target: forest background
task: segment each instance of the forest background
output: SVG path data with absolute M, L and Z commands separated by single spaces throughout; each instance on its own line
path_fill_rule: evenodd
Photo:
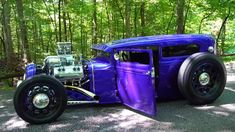
M 28 62 L 41 63 L 46 56 L 55 54 L 56 43 L 66 41 L 72 42 L 74 53 L 78 55 L 82 54 L 91 58 L 92 54 L 90 47 L 94 44 L 108 42 L 119 39 L 140 36 L 144 36 L 166 34 L 182 34 L 197 33 L 210 34 L 216 39 L 217 51 L 219 55 L 223 57 L 225 61 L 234 60 L 235 50 L 235 0 L 1 0 L 0 7 L 0 80 L 23 75 L 23 70 L 24 62 Z

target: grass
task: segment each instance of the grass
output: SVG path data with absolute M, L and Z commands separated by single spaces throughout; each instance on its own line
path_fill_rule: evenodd
M 234 61 L 235 60 L 235 56 L 225 56 L 227 57 L 222 57 L 223 61 L 226 62 Z
M 14 87 L 10 87 L 5 85 L 1 86 L 0 84 L 0 91 L 5 91 L 14 90 L 16 88 Z

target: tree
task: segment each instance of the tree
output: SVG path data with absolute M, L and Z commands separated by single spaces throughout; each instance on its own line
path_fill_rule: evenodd
M 125 37 L 127 38 L 131 37 L 131 33 L 130 20 L 131 6 L 131 0 L 126 0 L 125 13 L 125 23 L 126 29 L 125 27 L 126 31 L 125 29 L 126 34 Z
M 24 55 L 24 60 L 25 58 L 27 62 L 31 62 L 31 58 L 29 46 L 28 42 L 27 29 L 27 28 L 24 15 L 23 10 L 23 5 L 22 0 L 16 0 L 16 4 L 18 15 L 19 19 L 20 17 L 19 21 L 20 35 L 22 47 Z
M 92 43 L 95 44 L 97 44 L 97 30 L 98 32 L 97 23 L 97 4 L 96 0 L 93 0 L 93 31 L 92 29 L 93 33 L 92 32 L 93 36 L 93 40 Z
M 12 60 L 14 55 L 13 48 L 12 33 L 10 23 L 10 4 L 8 0 L 3 0 L 2 3 L 3 10 L 2 13 L 2 17 L 3 21 L 2 19 L 3 31 L 3 42 L 6 55 L 7 60 L 7 64 L 8 68 L 12 68 Z
M 177 0 L 177 34 L 183 34 L 184 32 L 184 12 L 185 0 Z
M 61 2 L 62 4 L 61 0 L 59 0 L 58 4 L 58 8 L 59 14 L 58 13 L 59 25 L 59 42 L 63 41 L 62 40 L 62 32 L 61 19 Z
M 228 7 L 228 12 L 224 18 L 223 20 L 217 36 L 216 41 L 217 53 L 220 53 L 222 56 L 224 53 L 224 45 L 225 41 L 224 43 L 225 40 L 226 24 L 229 17 L 231 13 L 231 6 Z M 219 48 L 218 44 L 219 46 L 218 42 L 219 44 L 219 40 L 221 36 L 221 34 L 223 34 L 222 39 L 221 46 L 222 44 L 221 48 L 221 52 L 219 52 L 218 46 Z
M 145 34 L 145 2 L 144 0 L 141 4 L 140 12 L 141 24 L 141 35 L 144 36 Z

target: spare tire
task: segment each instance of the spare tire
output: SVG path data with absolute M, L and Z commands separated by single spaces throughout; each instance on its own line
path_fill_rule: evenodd
M 65 109 L 67 102 L 67 96 L 66 96 L 64 87 L 61 82 L 54 78 L 46 75 L 37 75 L 33 77 L 24 81 L 20 84 L 16 90 L 14 97 L 14 104 L 15 110 L 19 117 L 20 117 L 27 122 L 34 124 L 38 124 L 47 123 L 51 122 L 55 120 L 62 114 Z
M 222 93 L 224 89 L 226 82 L 226 72 L 225 67 L 223 63 L 216 55 L 207 53 L 196 53 L 187 58 L 182 64 L 179 71 L 178 76 L 178 85 L 179 89 L 182 94 L 190 103 L 198 105 L 206 104 L 211 103 L 217 99 Z

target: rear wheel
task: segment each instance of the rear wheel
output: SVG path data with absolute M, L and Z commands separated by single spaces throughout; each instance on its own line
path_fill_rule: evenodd
M 39 124 L 51 122 L 55 120 L 62 114 L 65 109 L 67 101 L 67 98 L 65 92 L 64 86 L 57 80 L 56 79 L 49 76 L 43 75 L 37 75 L 39 76 L 35 76 L 30 79 L 24 81 L 20 84 L 16 90 L 14 98 L 14 106 L 17 114 L 24 120 L 30 123 L 37 124 Z
M 178 85 L 181 92 L 183 96 L 193 104 L 204 104 L 211 103 L 219 97 L 223 91 L 226 83 L 226 73 L 224 65 L 222 61 L 216 56 L 212 54 L 206 53 L 196 53 L 191 56 L 184 61 L 180 68 L 178 76 Z

